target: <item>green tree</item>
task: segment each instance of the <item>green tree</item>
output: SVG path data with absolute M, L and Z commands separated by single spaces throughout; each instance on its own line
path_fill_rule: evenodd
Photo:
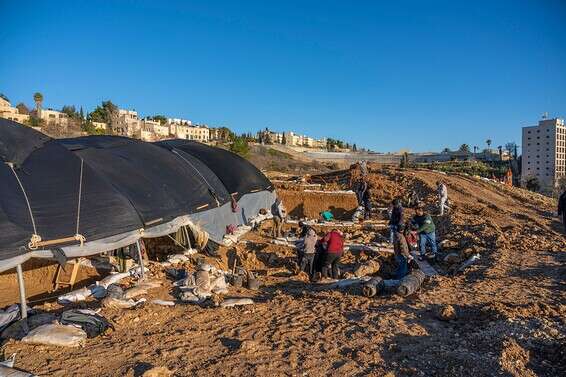
M 447 148 L 444 148 L 442 152 L 445 153 L 450 153 L 451 152 L 450 148 L 446 147 Z
M 0 93 L 0 98 L 4 99 L 6 101 L 10 102 L 9 98 L 3 93 Z
M 161 124 L 166 124 L 167 122 L 167 117 L 166 117 L 163 115 L 153 115 L 155 116 L 150 116 L 147 118 L 154 121 L 158 121 Z
M 488 151 L 489 150 L 492 143 L 492 140 L 490 139 L 487 139 L 486 141 Z
M 355 152 L 357 152 L 357 145 L 354 143 L 352 147 L 352 151 Z
M 33 99 L 36 105 L 36 111 L 38 111 L 42 108 L 42 104 L 44 99 L 43 95 L 39 92 L 35 92 L 33 96 Z
M 110 101 L 103 101 L 100 105 L 95 108 L 92 112 L 87 115 L 87 120 L 93 122 L 100 122 L 108 124 L 112 124 L 112 122 L 118 114 L 118 107 Z
M 505 144 L 505 149 L 509 154 L 509 155 L 514 157 L 514 159 L 517 159 L 516 153 L 517 151 L 517 146 L 515 142 L 509 142 Z
M 282 134 L 282 144 L 285 145 L 287 144 L 287 139 L 284 131 Z
M 527 189 L 534 192 L 538 192 L 540 189 L 540 184 L 538 178 L 534 176 L 530 176 L 529 178 L 528 176 L 525 182 L 525 185 Z
M 30 113 L 29 109 L 28 108 L 24 103 L 21 102 L 17 104 L 16 107 L 17 108 L 19 113 L 29 115 Z
M 464 153 L 469 153 L 470 151 L 470 146 L 467 144 L 462 144 L 459 148 L 459 150 L 457 151 Z
M 230 145 L 230 151 L 234 152 L 243 157 L 247 157 L 249 154 L 249 145 L 245 137 L 240 136 L 236 136 L 233 141 Z
M 76 120 L 82 120 L 82 118 L 79 112 L 77 112 L 75 106 L 73 105 L 66 105 L 62 107 L 61 112 L 65 113 L 68 117 L 73 119 Z

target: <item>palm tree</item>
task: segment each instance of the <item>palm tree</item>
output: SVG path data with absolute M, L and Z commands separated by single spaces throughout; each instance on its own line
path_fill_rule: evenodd
M 487 139 L 486 141 L 487 147 L 488 145 L 488 150 L 489 150 L 492 143 L 492 140 L 491 139 Z
M 43 97 L 43 96 L 40 92 L 36 92 L 35 94 L 34 92 L 33 98 L 36 105 L 36 111 L 38 112 L 38 116 L 42 107 Z

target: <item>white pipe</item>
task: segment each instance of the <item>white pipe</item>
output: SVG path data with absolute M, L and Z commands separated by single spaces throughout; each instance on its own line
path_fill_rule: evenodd
M 23 319 L 27 318 L 27 306 L 25 288 L 22 268 L 20 263 L 16 267 L 18 281 L 20 300 L 20 308 L 22 320 Z

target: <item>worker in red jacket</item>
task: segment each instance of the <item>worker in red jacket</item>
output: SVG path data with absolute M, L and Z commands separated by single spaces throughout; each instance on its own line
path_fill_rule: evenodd
M 339 277 L 339 271 L 338 264 L 343 253 L 344 243 L 343 234 L 336 229 L 334 229 L 323 238 L 324 252 L 322 256 L 322 277 L 338 279 Z

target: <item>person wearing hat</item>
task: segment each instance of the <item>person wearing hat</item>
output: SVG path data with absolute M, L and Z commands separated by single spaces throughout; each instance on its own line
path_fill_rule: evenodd
M 409 251 L 409 246 L 407 241 L 405 237 L 405 225 L 401 223 L 395 230 L 394 235 L 394 242 L 393 242 L 395 257 L 397 268 L 395 274 L 395 279 L 400 279 L 408 274 L 408 262 L 413 258 Z
M 435 225 L 432 218 L 429 214 L 425 212 L 424 208 L 424 204 L 421 203 L 416 209 L 416 214 L 412 220 L 412 225 L 417 232 L 419 236 L 419 247 L 420 255 L 419 259 L 423 260 L 426 253 L 426 248 L 429 244 L 431 248 L 432 257 L 436 256 L 437 250 L 436 240 L 435 233 Z

